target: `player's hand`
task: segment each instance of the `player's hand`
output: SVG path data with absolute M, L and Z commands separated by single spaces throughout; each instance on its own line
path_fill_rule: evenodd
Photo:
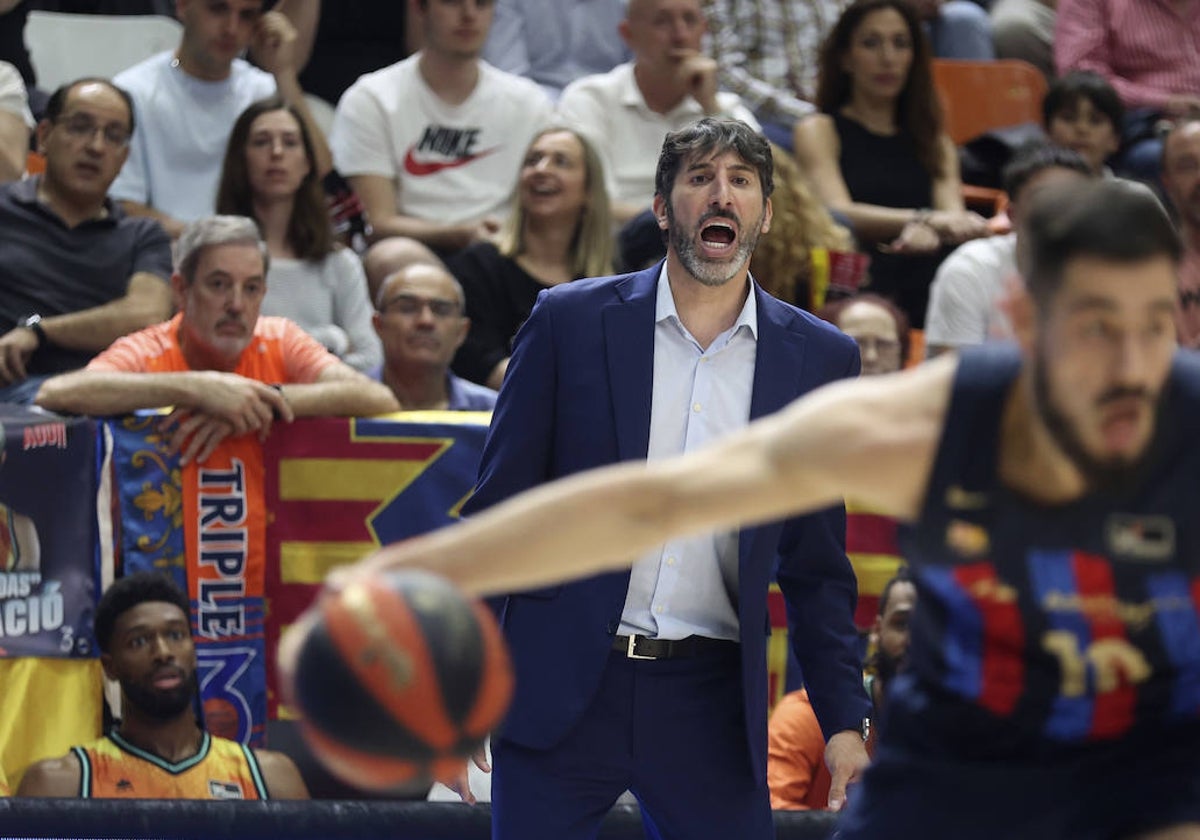
M 870 761 L 860 731 L 846 730 L 837 733 L 829 739 L 825 749 L 825 762 L 831 776 L 831 783 L 828 804 L 830 811 L 840 811 L 846 802 L 847 787 L 858 782 Z
M 195 407 L 204 413 L 225 419 L 233 426 L 233 434 L 240 435 L 252 431 L 262 431 L 263 437 L 275 418 L 290 422 L 294 419 L 294 413 L 284 395 L 270 385 L 235 374 L 217 371 L 195 372 L 199 378 L 195 396 Z
M 261 68 L 275 76 L 297 72 L 295 46 L 297 38 L 296 29 L 288 18 L 279 11 L 269 11 L 261 15 L 252 44 L 253 56 Z
M 32 330 L 24 327 L 15 327 L 0 337 L 0 385 L 8 385 L 27 378 L 26 364 L 38 346 L 37 336 Z
M 718 82 L 718 64 L 713 58 L 694 50 L 681 49 L 673 51 L 672 56 L 678 61 L 677 76 L 687 92 L 702 108 L 705 114 L 712 115 L 720 112 L 717 98 Z

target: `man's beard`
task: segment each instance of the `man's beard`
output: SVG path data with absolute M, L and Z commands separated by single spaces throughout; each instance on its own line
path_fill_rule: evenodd
M 711 287 L 723 286 L 736 275 L 750 258 L 756 246 L 764 219 L 761 213 L 754 226 L 743 229 L 737 216 L 730 211 L 722 210 L 712 210 L 702 215 L 697 224 L 697 229 L 711 218 L 725 218 L 734 221 L 744 236 L 732 258 L 726 261 L 710 261 L 701 256 L 691 236 L 686 234 L 676 223 L 672 207 L 668 201 L 666 209 L 670 242 L 685 269 L 703 285 Z
M 1076 430 L 1054 401 L 1049 381 L 1047 364 L 1040 349 L 1035 358 L 1033 371 L 1035 396 L 1035 407 L 1039 417 L 1057 445 L 1082 475 L 1090 491 L 1108 493 L 1139 486 L 1149 462 L 1153 439 L 1141 452 L 1130 458 L 1115 456 L 1106 459 L 1098 458 L 1088 452 Z M 1132 397 L 1144 400 L 1150 405 L 1155 424 L 1160 416 L 1163 399 L 1161 392 L 1156 398 L 1143 389 L 1117 386 L 1103 393 L 1096 401 L 1097 408 L 1113 400 Z
M 194 669 L 175 688 L 164 690 L 144 686 L 139 683 L 129 682 L 122 682 L 121 687 L 126 699 L 143 715 L 154 720 L 165 721 L 173 719 L 190 707 L 198 689 L 198 678 Z

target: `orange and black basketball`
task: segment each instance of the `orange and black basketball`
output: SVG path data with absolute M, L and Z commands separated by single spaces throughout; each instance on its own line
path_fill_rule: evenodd
M 405 569 L 358 578 L 335 595 L 324 598 L 296 653 L 286 693 L 303 718 L 302 728 L 312 750 L 331 772 L 363 790 L 393 791 L 434 780 L 445 781 L 458 775 L 465 761 L 503 717 L 511 698 L 513 679 L 507 649 L 491 612 L 442 578 L 426 572 Z

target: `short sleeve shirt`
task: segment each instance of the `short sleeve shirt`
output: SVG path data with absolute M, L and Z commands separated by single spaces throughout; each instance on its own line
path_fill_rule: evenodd
M 262 382 L 288 384 L 306 384 L 315 382 L 326 368 L 338 362 L 337 358 L 290 320 L 281 317 L 261 316 L 256 324 L 253 337 L 233 372 L 244 377 Z M 178 313 L 174 318 L 121 338 L 89 363 L 87 370 L 142 373 L 185 372 L 190 370 L 177 338 L 183 315 Z

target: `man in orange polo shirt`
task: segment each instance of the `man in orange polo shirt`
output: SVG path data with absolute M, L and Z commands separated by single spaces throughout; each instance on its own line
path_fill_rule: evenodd
M 774 710 L 768 724 L 768 781 L 772 808 L 778 810 L 825 809 L 828 803 L 831 778 L 824 761 L 825 741 L 805 689 L 784 695 Z M 875 651 L 869 660 L 864 685 L 872 702 L 872 719 L 876 718 L 886 699 L 887 685 L 906 663 L 910 639 L 909 621 L 916 602 L 916 589 L 906 567 L 902 567 L 897 575 L 887 582 L 880 597 L 878 614 L 870 635 Z M 874 737 L 867 737 L 868 752 L 874 752 Z
M 365 416 L 400 410 L 391 390 L 347 366 L 288 319 L 258 315 L 267 285 L 268 252 L 253 221 L 239 216 L 211 216 L 189 224 L 178 241 L 176 270 L 171 279 L 178 314 L 170 320 L 118 339 L 84 369 L 52 378 L 43 383 L 34 402 L 53 411 L 98 415 L 120 414 L 144 408 L 175 407 L 163 424 L 175 449 L 182 453 L 181 463 L 205 459 L 224 438 L 254 432 L 264 439 L 274 420 L 316 415 Z

